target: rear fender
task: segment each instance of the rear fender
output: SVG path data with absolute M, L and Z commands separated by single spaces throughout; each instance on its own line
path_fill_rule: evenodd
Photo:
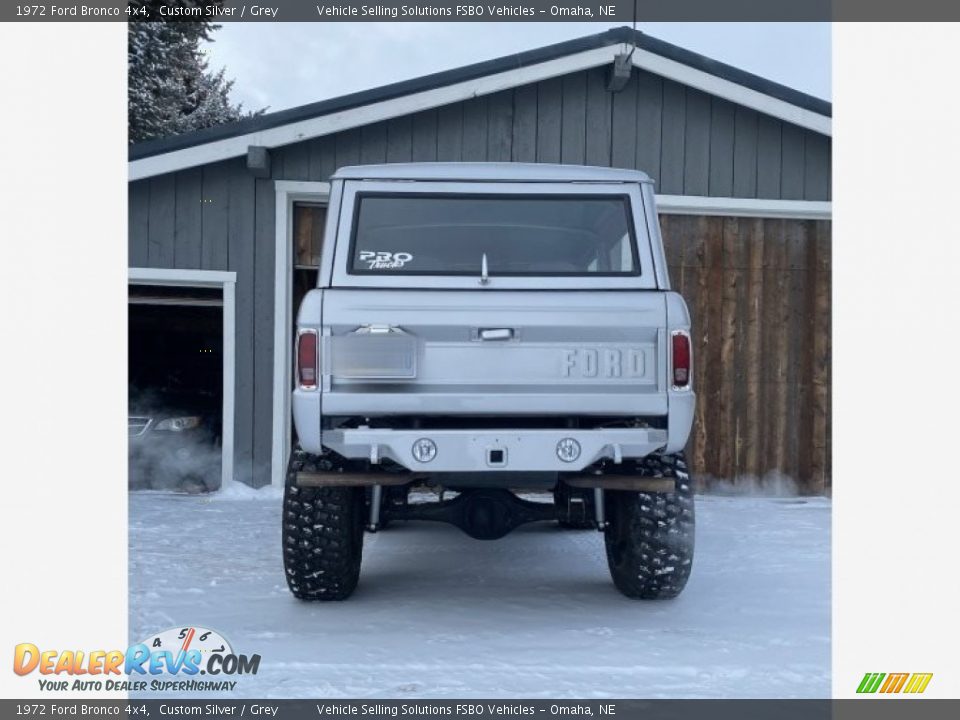
M 681 390 L 673 389 L 671 382 L 667 383 L 668 392 L 667 397 L 669 411 L 668 420 L 668 442 L 664 452 L 670 454 L 682 451 L 687 444 L 692 427 L 695 410 L 695 398 L 694 385 L 696 377 L 696 359 L 693 355 L 693 342 L 691 337 L 691 373 L 689 385 Z M 691 327 L 691 319 L 686 303 L 677 292 L 666 292 L 667 339 L 673 331 L 680 330 L 690 333 Z M 669 356 L 671 348 L 668 339 L 668 375 L 672 360 Z
M 309 329 L 316 330 L 320 335 L 319 351 L 320 381 L 316 389 L 308 390 L 295 386 L 292 401 L 293 420 L 300 446 L 304 450 L 310 453 L 318 454 L 322 452 L 321 416 L 324 369 L 329 361 L 326 350 L 327 343 L 323 341 L 322 315 L 323 291 L 316 289 L 307 293 L 302 302 L 298 313 L 297 322 L 298 335 L 300 330 Z

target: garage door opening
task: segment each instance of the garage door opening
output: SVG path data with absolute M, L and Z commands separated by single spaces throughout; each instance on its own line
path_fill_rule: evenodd
M 138 285 L 130 287 L 128 321 L 128 402 L 129 488 L 203 493 L 221 487 L 223 455 L 224 349 L 223 299 L 220 289 Z

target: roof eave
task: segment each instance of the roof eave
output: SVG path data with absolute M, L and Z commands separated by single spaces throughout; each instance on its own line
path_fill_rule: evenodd
M 610 63 L 621 50 L 621 44 L 637 41 L 632 58 L 634 66 L 825 135 L 831 135 L 831 106 L 827 102 L 626 28 L 618 28 L 591 36 L 308 105 L 179 136 L 130 146 L 129 176 L 131 181 L 245 155 L 249 146 L 278 147 L 495 92 Z

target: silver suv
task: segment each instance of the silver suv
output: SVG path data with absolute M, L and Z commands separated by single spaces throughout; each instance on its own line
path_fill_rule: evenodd
M 291 592 L 304 600 L 339 600 L 350 596 L 358 583 L 364 530 L 375 532 L 400 519 L 450 522 L 477 539 L 498 539 L 522 523 L 551 520 L 567 528 L 596 528 L 604 532 L 610 573 L 617 588 L 629 597 L 649 599 L 677 596 L 689 577 L 693 553 L 694 499 L 683 453 L 694 415 L 689 311 L 680 295 L 670 290 L 651 181 L 640 171 L 544 164 L 428 163 L 344 167 L 333 176 L 328 220 L 317 285 L 303 300 L 298 317 L 293 415 L 299 444 L 292 454 L 285 489 L 283 529 L 285 571 Z M 407 502 L 413 486 L 438 489 L 435 502 Z M 519 489 L 553 493 L 553 504 L 520 498 Z

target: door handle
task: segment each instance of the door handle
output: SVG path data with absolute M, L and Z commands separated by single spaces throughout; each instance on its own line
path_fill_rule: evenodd
M 479 335 L 480 339 L 486 341 L 498 341 L 509 340 L 514 337 L 514 330 L 511 328 L 489 328 L 485 329 L 479 329 Z

